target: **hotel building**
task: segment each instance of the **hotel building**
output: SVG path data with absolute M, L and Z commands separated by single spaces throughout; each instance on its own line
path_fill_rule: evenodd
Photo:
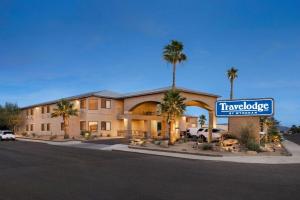
M 81 131 L 87 130 L 97 135 L 106 136 L 130 136 L 136 134 L 145 134 L 149 137 L 164 136 L 166 133 L 166 118 L 160 113 L 159 105 L 165 93 L 171 88 L 167 87 L 157 89 L 132 93 L 122 94 L 106 90 L 95 92 L 87 93 L 75 96 L 63 98 L 72 102 L 78 111 L 78 116 L 71 116 L 69 122 L 69 133 L 71 137 L 76 137 L 80 135 Z M 23 123 L 18 130 L 19 133 L 27 132 L 28 134 L 45 135 L 58 135 L 63 134 L 63 122 L 62 117 L 51 118 L 51 114 L 56 106 L 58 100 L 32 105 L 22 108 Z M 219 96 L 212 94 L 197 91 L 184 88 L 177 88 L 182 96 L 186 98 L 185 104 L 188 106 L 197 106 L 206 109 L 209 114 L 208 126 L 212 128 L 216 127 L 215 106 L 215 102 Z M 173 129 L 178 132 L 186 130 L 186 128 L 197 126 L 197 117 L 189 116 L 184 116 L 177 120 Z

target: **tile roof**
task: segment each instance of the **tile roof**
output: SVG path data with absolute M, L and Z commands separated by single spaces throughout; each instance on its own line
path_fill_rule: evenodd
M 133 97 L 159 93 L 164 92 L 165 92 L 171 89 L 171 87 L 165 87 L 161 88 L 155 89 L 135 92 L 129 93 L 123 93 L 123 94 L 108 90 L 104 90 L 93 92 L 86 93 L 78 95 L 63 98 L 45 102 L 31 105 L 23 107 L 22 109 L 25 109 L 44 105 L 48 105 L 56 103 L 61 99 L 72 100 L 88 97 L 93 96 L 99 97 L 103 97 L 115 99 L 123 99 Z M 192 93 L 197 94 L 219 98 L 220 96 L 214 94 L 202 92 L 185 88 L 181 87 L 176 87 L 176 89 L 182 92 Z

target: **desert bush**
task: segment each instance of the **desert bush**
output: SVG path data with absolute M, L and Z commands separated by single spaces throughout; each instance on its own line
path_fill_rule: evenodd
M 64 134 L 64 139 L 69 139 L 71 137 L 67 134 Z
M 29 135 L 28 134 L 27 132 L 22 132 L 21 135 L 25 137 Z
M 56 139 L 57 137 L 57 135 L 51 135 L 49 139 L 52 140 Z
M 255 140 L 249 140 L 246 145 L 246 148 L 249 150 L 259 152 L 261 151 L 260 146 Z
M 253 136 L 252 126 L 244 126 L 246 127 L 242 127 L 241 130 L 241 134 L 240 141 L 241 143 L 246 145 L 247 143 L 251 141 L 255 141 L 254 134 Z
M 31 133 L 32 137 L 36 137 L 36 133 L 32 133 L 32 135 Z
M 202 150 L 212 150 L 213 149 L 213 145 L 209 143 L 204 143 L 202 146 Z
M 84 135 L 84 138 L 88 140 L 89 139 L 91 138 L 91 132 L 87 131 L 86 131 Z
M 229 133 L 224 133 L 226 134 L 222 134 L 221 138 L 223 139 L 221 140 L 232 139 L 238 139 L 236 136 Z
M 240 142 L 245 145 L 245 147 L 249 150 L 253 151 L 260 152 L 260 146 L 257 142 L 255 137 L 254 136 L 252 128 L 252 126 L 246 126 L 241 129 L 241 135 Z

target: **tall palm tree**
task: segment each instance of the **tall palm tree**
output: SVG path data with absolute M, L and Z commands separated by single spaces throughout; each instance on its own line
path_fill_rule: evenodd
M 53 109 L 54 112 L 50 114 L 52 118 L 58 117 L 62 117 L 63 119 L 64 139 L 69 138 L 68 129 L 69 124 L 69 120 L 70 116 L 78 116 L 78 110 L 74 108 L 74 104 L 69 101 L 62 99 L 61 101 L 57 102 L 57 108 Z
M 186 106 L 184 102 L 187 99 L 181 96 L 179 91 L 175 90 L 172 89 L 165 93 L 164 97 L 162 101 L 161 106 L 162 113 L 164 113 L 165 114 L 167 118 L 167 122 L 169 126 L 169 137 L 170 143 L 173 143 L 173 135 L 171 130 L 171 126 L 172 124 L 176 119 L 184 114 L 186 107 Z
M 182 43 L 178 41 L 174 40 L 172 40 L 170 44 L 166 45 L 163 50 L 163 56 L 165 60 L 173 65 L 173 74 L 172 89 L 175 90 L 176 68 L 176 65 L 186 60 L 187 60 L 187 56 L 183 53 L 183 49 L 184 47 Z
M 238 69 L 237 69 L 233 67 L 232 67 L 228 70 L 227 71 L 227 76 L 230 81 L 230 99 L 233 99 L 233 85 L 234 81 L 238 76 Z
M 201 127 L 202 128 L 206 121 L 207 120 L 205 114 L 204 116 L 203 114 L 199 116 L 199 120 L 198 121 Z

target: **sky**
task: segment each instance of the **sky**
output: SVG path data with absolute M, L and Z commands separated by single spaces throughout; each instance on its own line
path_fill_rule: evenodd
M 226 76 L 226 70 L 233 66 L 239 69 L 234 85 L 234 98 L 252 98 L 273 97 L 275 101 L 275 117 L 284 125 L 300 124 L 299 112 L 300 108 L 300 1 L 252 0 L 194 0 L 149 0 L 139 1 L 111 0 L 107 1 L 77 0 L 34 0 L 0 0 L 0 103 L 13 102 L 23 106 L 61 98 L 92 91 L 97 91 L 105 89 L 123 93 L 163 87 L 171 85 L 172 67 L 162 59 L 162 48 L 174 39 L 183 42 L 188 60 L 177 67 L 176 83 L 179 86 L 220 95 L 222 100 L 229 97 L 229 82 Z M 198 114 L 204 111 L 189 108 L 189 114 Z

